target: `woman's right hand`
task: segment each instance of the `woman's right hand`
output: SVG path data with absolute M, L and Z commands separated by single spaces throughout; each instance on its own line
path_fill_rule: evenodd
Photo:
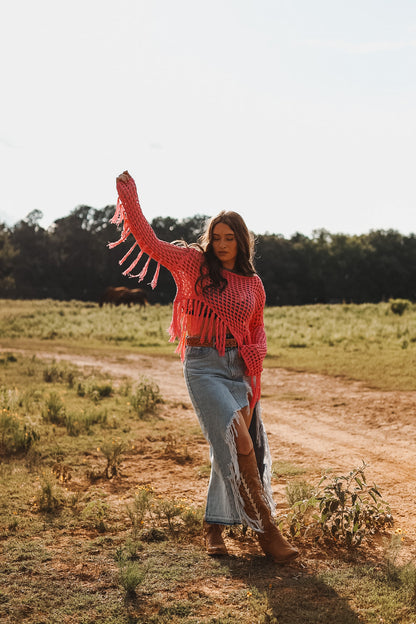
M 124 171 L 124 172 L 117 177 L 117 183 L 121 182 L 126 184 L 130 181 L 128 180 L 132 179 L 132 178 L 127 170 Z

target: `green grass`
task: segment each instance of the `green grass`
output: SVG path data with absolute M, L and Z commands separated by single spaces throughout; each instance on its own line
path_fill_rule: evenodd
M 168 462 L 168 468 L 189 465 L 196 481 L 205 492 L 208 464 L 193 461 L 202 439 L 200 430 L 172 417 L 172 410 L 187 408 L 174 403 L 153 401 L 157 390 L 150 390 L 149 413 L 142 413 L 139 404 L 146 405 L 146 384 L 137 379 L 117 379 L 99 372 L 19 353 L 23 347 L 30 353 L 78 352 L 122 356 L 129 352 L 168 353 L 173 357 L 174 346 L 165 344 L 171 308 L 150 307 L 145 310 L 105 308 L 78 302 L 0 302 L 0 331 L 6 352 L 0 353 L 0 534 L 2 545 L 0 560 L 0 619 L 7 624 L 91 624 L 98 621 L 107 624 L 296 624 L 300 622 L 331 624 L 409 624 L 416 621 L 416 572 L 413 564 L 398 564 L 397 549 L 401 544 L 385 545 L 385 558 L 370 549 L 343 550 L 302 543 L 301 563 L 282 568 L 269 563 L 263 556 L 244 552 L 244 543 L 255 545 L 252 536 L 234 528 L 231 537 L 242 554 L 219 560 L 206 557 L 200 533 L 202 510 L 174 497 L 159 497 L 157 491 L 159 462 Z M 394 387 L 401 374 L 410 389 L 406 368 L 415 356 L 415 309 L 408 310 L 401 316 L 393 315 L 387 303 L 376 306 L 322 306 L 266 309 L 266 322 L 270 352 L 269 363 L 347 375 L 370 383 L 368 354 L 378 353 L 372 365 L 384 387 Z M 314 479 L 317 467 L 305 468 L 289 462 L 274 462 L 273 479 L 283 479 L 291 491 Z M 151 462 L 154 467 L 154 491 L 137 489 L 143 463 Z M 388 370 L 395 361 L 396 371 Z
M 267 367 L 281 367 L 345 377 L 363 382 L 371 386 L 388 390 L 416 390 L 416 377 L 413 373 L 416 365 L 416 305 L 409 305 L 402 315 L 394 314 L 390 303 L 350 305 L 344 304 L 265 308 L 265 324 L 268 341 L 268 354 L 265 361 Z M 170 323 L 171 306 L 149 306 L 144 309 L 106 306 L 100 309 L 96 303 L 62 302 L 49 300 L 13 301 L 1 300 L 0 305 L 0 333 L 3 347 L 27 348 L 57 352 L 62 349 L 85 353 L 102 350 L 108 354 L 117 355 L 133 351 L 175 357 L 175 345 L 169 343 L 167 329 Z
M 390 303 L 346 305 L 324 305 L 272 308 L 267 308 L 265 312 L 265 323 L 268 340 L 268 354 L 265 365 L 286 367 L 291 369 L 322 373 L 334 376 L 344 376 L 351 379 L 362 381 L 371 386 L 388 390 L 416 390 L 416 378 L 413 372 L 416 365 L 416 305 L 411 306 L 402 316 L 392 313 Z

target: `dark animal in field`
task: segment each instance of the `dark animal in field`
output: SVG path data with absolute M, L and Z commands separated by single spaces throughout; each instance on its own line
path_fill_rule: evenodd
M 148 302 L 146 294 L 143 289 L 131 289 L 124 287 L 108 287 L 104 293 L 99 303 L 101 308 L 104 303 L 108 303 L 117 306 L 122 304 L 130 306 L 132 304 L 137 304 L 141 307 L 145 306 Z

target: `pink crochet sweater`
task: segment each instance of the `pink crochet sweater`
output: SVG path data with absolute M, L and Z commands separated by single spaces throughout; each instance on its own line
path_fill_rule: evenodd
M 136 241 L 120 261 L 122 265 L 139 245 L 140 251 L 134 260 L 123 273 L 142 280 L 146 274 L 149 263 L 152 258 L 158 263 L 155 275 L 151 283 L 155 288 L 161 263 L 171 272 L 177 287 L 177 291 L 173 306 L 172 321 L 169 330 L 171 343 L 177 339 L 179 343 L 177 349 L 183 361 L 187 335 L 200 336 L 202 341 L 214 338 L 216 347 L 222 356 L 225 352 L 225 341 L 227 332 L 231 333 L 237 341 L 240 354 L 244 361 L 252 390 L 250 405 L 254 406 L 260 396 L 260 378 L 263 360 L 267 349 L 263 318 L 263 313 L 265 302 L 265 291 L 261 280 L 258 275 L 246 277 L 223 269 L 228 284 L 223 291 L 213 289 L 207 293 L 195 293 L 195 284 L 200 274 L 200 267 L 203 260 L 203 252 L 191 247 L 180 247 L 158 239 L 141 211 L 135 183 L 131 178 L 128 183 L 117 181 L 117 188 L 119 196 L 116 212 L 111 222 L 119 225 L 123 222 L 123 231 L 119 240 L 109 245 L 111 248 L 127 240 L 131 233 Z M 138 275 L 131 274 L 144 253 L 149 256 L 144 267 Z

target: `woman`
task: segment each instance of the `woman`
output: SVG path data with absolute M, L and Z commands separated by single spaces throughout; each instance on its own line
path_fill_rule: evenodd
M 211 469 L 204 523 L 204 534 L 208 554 L 219 555 L 228 553 L 222 535 L 223 526 L 244 523 L 256 532 L 263 551 L 279 564 L 294 559 L 299 553 L 282 537 L 273 520 L 274 507 L 270 485 L 271 463 L 266 433 L 259 414 L 260 380 L 263 360 L 266 354 L 266 340 L 263 321 L 265 294 L 263 285 L 253 266 L 254 243 L 241 216 L 233 212 L 222 212 L 210 221 L 200 245 L 179 246 L 159 240 L 142 214 L 133 177 L 126 171 L 117 178 L 118 204 L 112 223 L 124 225 L 120 240 L 108 246 L 113 247 L 133 235 L 136 241 L 119 263 L 123 264 L 138 245 L 141 250 L 123 274 L 130 275 L 144 253 L 150 257 L 137 277 L 143 280 L 152 257 L 158 263 L 152 286 L 156 285 L 160 263 L 173 274 L 177 289 L 170 328 L 170 339 L 179 341 L 177 350 L 181 355 L 187 387 L 202 429 L 210 445 Z

